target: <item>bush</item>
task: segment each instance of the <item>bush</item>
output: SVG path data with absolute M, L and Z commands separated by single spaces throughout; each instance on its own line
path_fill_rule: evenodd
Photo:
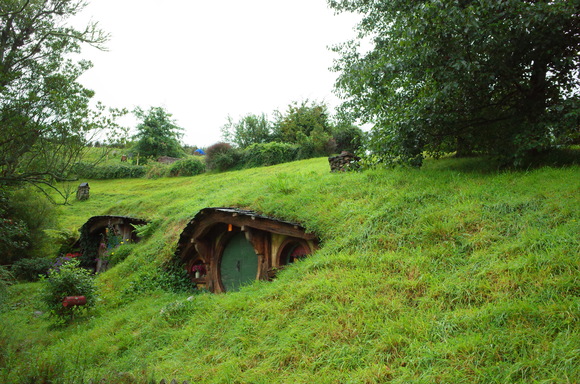
M 108 258 L 109 263 L 109 267 L 116 265 L 123 261 L 130 255 L 136 245 L 129 243 L 125 245 L 123 241 L 120 246 L 114 248 Z
M 266 166 L 289 162 L 296 160 L 297 155 L 299 148 L 297 145 L 286 143 L 272 142 L 270 143 L 263 143 L 251 145 L 244 150 L 243 155 L 243 162 L 246 167 L 253 167 Z
M 215 155 L 212 159 L 213 161 L 213 165 L 210 169 L 216 170 L 222 172 L 235 169 L 241 167 L 241 157 L 240 153 L 236 151 L 225 153 L 219 153 Z
M 83 178 L 91 178 L 90 176 L 94 174 L 96 166 L 92 164 L 84 162 L 79 162 L 74 164 L 73 164 L 70 170 L 71 175 L 78 176 L 76 177 Z
M 305 141 L 300 144 L 297 155 L 297 160 L 302 160 L 317 157 L 317 153 L 313 143 L 310 141 Z
M 82 162 L 78 162 L 72 167 L 71 172 L 78 177 L 92 179 L 109 179 L 132 178 L 139 178 L 144 176 L 146 172 L 146 168 L 141 165 L 130 165 L 120 164 L 116 165 L 96 166 L 92 164 Z
M 170 176 L 193 176 L 204 173 L 206 168 L 205 164 L 200 160 L 196 158 L 191 157 L 189 158 L 183 159 L 173 163 L 170 169 Z
M 173 259 L 160 266 L 155 266 L 151 265 L 143 266 L 133 275 L 131 280 L 125 289 L 121 293 L 121 295 L 133 297 L 138 296 L 158 290 L 162 290 L 177 293 L 188 293 L 199 292 L 195 285 L 192 284 L 190 276 L 181 263 L 176 263 Z
M 154 162 L 146 166 L 147 167 L 146 178 L 151 179 L 155 179 L 163 177 L 168 177 L 170 173 L 170 166 L 166 164 L 155 162 Z
M 314 129 L 308 137 L 300 132 L 297 134 L 298 142 L 300 147 L 297 156 L 297 160 L 312 158 L 314 157 L 327 156 L 336 151 L 336 143 L 330 134 Z
M 351 125 L 341 126 L 336 127 L 333 131 L 333 137 L 336 143 L 336 148 L 339 152 L 343 151 L 347 151 L 353 153 L 357 151 L 362 147 L 364 138 L 364 132 L 359 128 L 355 126 Z
M 208 170 L 216 170 L 221 172 L 241 167 L 241 153 L 230 145 L 231 144 L 220 142 L 222 143 L 217 143 L 207 148 L 205 162 L 206 160 L 206 166 Z
M 7 189 L 0 191 L 0 264 L 11 264 L 20 259 L 38 257 L 50 253 L 52 245 L 48 238 L 47 229 L 53 226 L 56 221 L 56 213 L 55 208 L 44 195 L 27 188 L 19 188 L 17 189 Z
M 3 241 L 0 241 L 0 264 L 9 264 L 22 257 L 23 251 L 25 249 L 29 246 L 30 234 L 26 224 L 21 220 L 15 219 L 13 215 L 7 214 L 0 206 L 0 237 Z
M 93 277 L 89 271 L 79 267 L 80 263 L 79 260 L 73 259 L 55 268 L 51 269 L 47 278 L 43 279 L 44 285 L 41 292 L 41 300 L 45 304 L 51 315 L 56 317 L 62 321 L 68 321 L 72 319 L 75 314 L 88 310 L 94 306 L 96 301 L 96 289 Z M 73 306 L 67 307 L 63 306 L 63 299 L 68 296 L 85 296 L 87 301 L 84 306 Z
M 77 231 L 75 231 L 64 229 L 59 229 L 57 230 L 54 229 L 50 230 L 46 230 L 49 241 L 53 244 L 55 251 L 48 254 L 54 255 L 58 255 L 77 252 L 78 250 L 78 245 L 76 245 L 79 236 Z
M 154 219 L 152 220 L 146 224 L 139 225 L 134 223 L 133 227 L 135 228 L 135 232 L 139 238 L 144 239 L 149 238 L 155 234 L 155 233 L 161 224 L 161 220 L 159 219 Z
M 31 281 L 35 281 L 39 279 L 41 275 L 46 275 L 53 264 L 53 261 L 45 258 L 25 258 L 17 261 L 12 265 L 12 271 L 15 277 L 20 280 Z
M 0 313 L 8 299 L 9 294 L 8 287 L 10 285 L 13 283 L 13 277 L 6 267 L 0 265 Z

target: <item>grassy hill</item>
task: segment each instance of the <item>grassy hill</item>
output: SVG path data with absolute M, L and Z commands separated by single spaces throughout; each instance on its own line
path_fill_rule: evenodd
M 39 283 L 14 285 L 10 310 L 0 314 L 0 383 L 84 383 L 104 377 L 110 383 L 150 383 L 165 378 L 210 383 L 580 383 L 580 166 L 499 172 L 481 159 L 428 161 L 422 169 L 371 170 L 360 173 L 330 174 L 326 159 L 315 159 L 276 166 L 188 178 L 91 181 L 91 199 L 61 208 L 61 226 L 77 230 L 90 216 L 104 214 L 128 215 L 152 220 L 151 235 L 139 244 L 130 246 L 126 260 L 98 277 L 100 302 L 93 314 L 57 328 L 38 306 Z M 282 271 L 273 282 L 257 282 L 233 294 L 175 293 L 168 275 L 158 268 L 172 256 L 182 228 L 200 209 L 214 206 L 238 206 L 300 223 L 320 236 L 323 247 L 310 257 Z

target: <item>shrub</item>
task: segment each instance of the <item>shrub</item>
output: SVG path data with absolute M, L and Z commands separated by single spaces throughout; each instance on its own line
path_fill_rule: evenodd
M 91 178 L 90 176 L 94 174 L 96 166 L 92 164 L 85 162 L 79 162 L 74 164 L 73 164 L 70 170 L 70 173 L 80 178 Z
M 46 197 L 28 188 L 19 188 L 17 189 L 6 189 L 0 192 L 0 264 L 10 264 L 22 258 L 29 257 L 39 257 L 50 252 L 48 248 L 52 246 L 48 238 L 47 229 L 54 225 L 56 218 L 55 206 L 50 203 Z
M 206 165 L 200 160 L 196 158 L 191 157 L 189 158 L 183 159 L 173 163 L 170 169 L 170 176 L 194 176 L 205 172 Z
M 314 145 L 311 141 L 305 140 L 300 145 L 297 154 L 297 160 L 309 159 L 310 158 L 317 157 L 316 149 L 315 149 Z
M 52 254 L 62 254 L 73 253 L 78 251 L 78 245 L 76 245 L 79 236 L 77 231 L 75 231 L 64 229 L 53 229 L 51 230 L 46 230 L 46 232 L 50 242 L 53 244 L 56 251 L 49 253 Z
M 207 148 L 206 153 L 206 166 L 208 170 L 216 170 L 221 172 L 241 166 L 241 153 L 230 145 L 231 144 L 220 142 L 222 143 L 217 143 Z
M 355 126 L 351 125 L 341 126 L 336 127 L 333 131 L 333 137 L 336 143 L 336 148 L 339 152 L 346 151 L 354 153 L 360 149 L 363 143 L 364 137 L 364 132 L 359 128 Z
M 146 172 L 146 168 L 141 165 L 130 165 L 120 164 L 116 165 L 96 166 L 92 164 L 80 162 L 73 165 L 71 172 L 77 176 L 82 178 L 95 179 L 109 179 L 132 178 L 139 178 L 144 176 Z
M 0 265 L 0 312 L 1 312 L 7 300 L 9 295 L 8 286 L 12 284 L 14 279 L 12 275 L 6 267 Z
M 272 142 L 270 143 L 266 143 L 254 144 L 245 149 L 243 153 L 243 162 L 246 167 L 253 167 L 266 166 L 289 162 L 296 160 L 296 158 L 299 148 L 297 145 L 286 143 Z
M 20 280 L 31 281 L 35 281 L 39 279 L 41 275 L 46 275 L 53 264 L 53 261 L 45 258 L 25 258 L 17 261 L 12 265 L 12 271 L 15 277 Z
M 149 222 L 149 223 L 141 225 L 135 224 L 133 226 L 138 237 L 142 239 L 149 238 L 156 232 L 159 227 L 161 223 L 161 219 L 154 219 Z
M 111 252 L 108 258 L 109 263 L 109 267 L 116 265 L 123 261 L 130 255 L 134 248 L 135 244 L 127 243 L 129 244 L 124 244 L 124 242 L 121 242 L 121 245 L 115 248 Z
M 192 284 L 189 275 L 182 265 L 177 265 L 170 262 L 158 267 L 150 265 L 142 267 L 133 275 L 131 281 L 120 294 L 127 297 L 133 297 L 138 296 L 158 290 L 162 290 L 177 293 L 192 293 L 197 291 L 196 286 Z
M 325 132 L 318 130 L 313 130 L 309 137 L 300 132 L 297 134 L 298 142 L 300 146 L 297 156 L 297 159 L 305 159 L 322 156 L 327 156 L 336 151 L 336 143 L 332 136 Z
M 41 299 L 51 314 L 62 321 L 68 321 L 72 319 L 75 314 L 89 309 L 95 305 L 96 299 L 96 289 L 93 277 L 89 271 L 79 267 L 80 263 L 79 260 L 73 259 L 55 268 L 51 269 L 47 278 L 43 279 L 44 285 L 41 292 Z M 63 306 L 63 299 L 68 296 L 85 296 L 87 301 L 85 305 L 81 307 L 73 306 L 67 307 Z
M 213 158 L 213 165 L 212 169 L 222 172 L 234 169 L 241 165 L 241 155 L 236 151 L 225 153 L 220 153 L 216 154 Z
M 30 233 L 25 223 L 5 213 L 0 206 L 0 237 L 3 241 L 0 241 L 0 264 L 9 264 L 21 257 L 23 250 L 29 246 Z
M 146 178 L 151 179 L 155 179 L 163 177 L 168 177 L 170 173 L 170 166 L 166 164 L 155 162 L 152 163 L 147 165 L 147 167 Z

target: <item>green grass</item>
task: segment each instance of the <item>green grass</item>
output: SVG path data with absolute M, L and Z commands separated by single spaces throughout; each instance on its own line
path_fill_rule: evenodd
M 0 382 L 27 383 L 39 382 L 78 383 L 101 377 L 112 383 L 144 383 L 162 378 L 207 383 L 577 383 L 580 379 L 580 167 L 542 168 L 525 171 L 499 171 L 478 159 L 428 161 L 422 169 L 369 170 L 361 173 L 330 174 L 326 159 L 314 159 L 275 166 L 185 178 L 91 181 L 91 199 L 60 208 L 61 227 L 77 230 L 90 216 L 104 214 L 129 215 L 153 220 L 158 226 L 152 235 L 134 247 L 125 261 L 98 277 L 102 300 L 91 317 L 80 318 L 67 327 L 55 328 L 47 316 L 36 313 L 38 284 L 13 285 L 10 310 L 0 315 Z M 166 276 L 160 276 L 159 265 L 171 258 L 182 228 L 200 209 L 212 206 L 236 206 L 253 209 L 288 220 L 297 221 L 321 236 L 322 248 L 309 258 L 282 271 L 275 281 L 254 283 L 238 292 L 218 295 L 168 292 Z
M 120 148 L 98 147 L 87 147 L 83 154 L 83 158 L 82 161 L 90 163 L 95 163 L 101 166 L 106 165 L 132 164 L 131 160 L 126 163 L 121 163 L 121 156 L 126 155 L 130 152 L 128 149 Z

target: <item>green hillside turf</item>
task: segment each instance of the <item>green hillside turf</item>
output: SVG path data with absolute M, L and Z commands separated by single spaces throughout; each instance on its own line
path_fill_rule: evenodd
M 10 310 L 0 315 L 0 383 L 88 383 L 89 379 L 104 378 L 110 383 L 148 383 L 163 378 L 202 383 L 577 383 L 580 379 L 580 166 L 500 173 L 479 159 L 430 161 L 421 169 L 370 170 L 360 173 L 330 174 L 326 159 L 314 159 L 275 166 L 187 178 L 90 181 L 91 199 L 61 208 L 62 227 L 77 229 L 92 215 L 109 214 L 137 216 L 152 220 L 151 235 L 137 245 L 130 245 L 128 259 L 98 277 L 101 301 L 92 316 L 79 318 L 66 327 L 55 327 L 46 314 L 38 314 L 37 284 L 14 285 Z M 182 228 L 200 209 L 213 206 L 234 206 L 253 209 L 286 220 L 298 221 L 321 237 L 323 247 L 307 259 L 283 270 L 275 281 L 254 283 L 238 292 L 217 295 L 172 292 L 169 277 L 158 268 L 172 256 Z

